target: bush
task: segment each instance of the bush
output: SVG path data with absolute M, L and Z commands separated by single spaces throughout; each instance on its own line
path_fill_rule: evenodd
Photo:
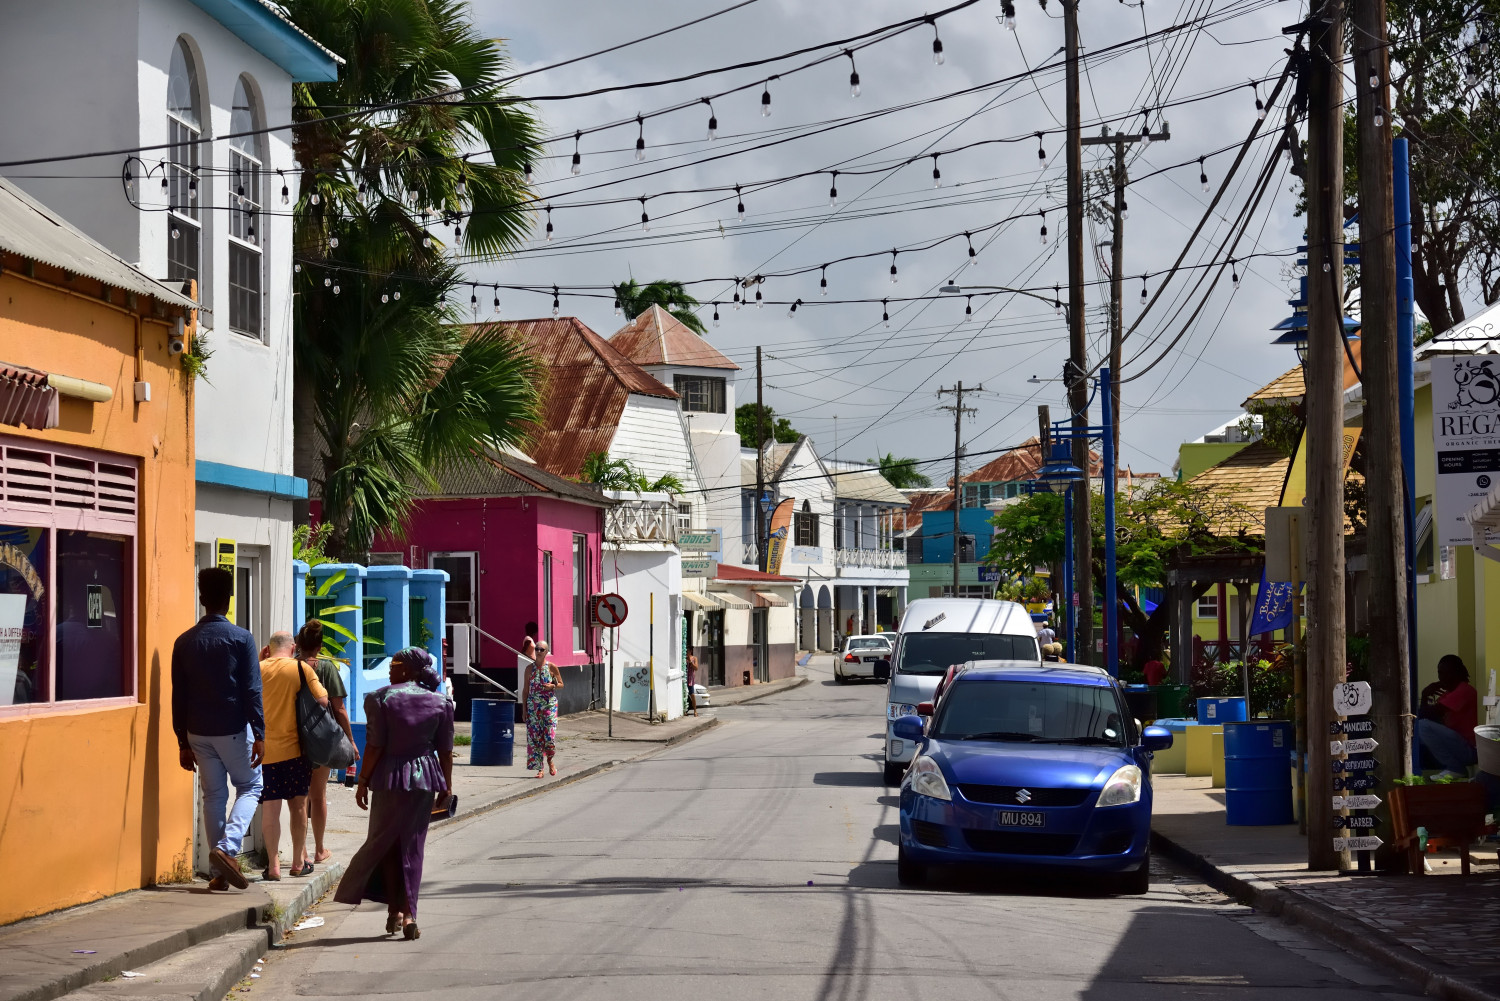
M 1285 719 L 1290 717 L 1294 684 L 1290 660 L 1285 651 L 1280 651 L 1270 660 L 1260 659 L 1251 664 L 1249 712 L 1250 717 L 1265 711 L 1272 718 Z M 1195 668 L 1190 683 L 1191 698 L 1239 697 L 1244 695 L 1243 664 L 1239 660 L 1218 664 L 1208 664 Z

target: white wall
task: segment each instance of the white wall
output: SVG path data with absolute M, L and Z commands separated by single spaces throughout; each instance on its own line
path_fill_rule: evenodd
M 627 460 L 652 480 L 664 474 L 673 474 L 679 477 L 690 492 L 688 496 L 696 498 L 699 485 L 684 426 L 675 400 L 631 394 L 623 411 L 609 450 L 610 458 Z
M 606 545 L 603 555 L 603 590 L 618 593 L 626 600 L 629 613 L 625 624 L 615 631 L 615 668 L 611 689 L 611 703 L 619 709 L 622 679 L 626 665 L 651 661 L 654 642 L 654 686 L 657 710 L 671 719 L 682 715 L 684 675 L 680 652 L 682 593 L 681 560 L 674 548 Z M 610 630 L 603 630 L 605 644 L 610 643 Z M 605 664 L 609 658 L 609 645 L 605 646 Z M 654 623 L 651 607 L 653 595 L 655 600 Z

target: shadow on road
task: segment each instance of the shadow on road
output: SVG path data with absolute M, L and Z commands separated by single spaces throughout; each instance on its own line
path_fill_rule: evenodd
M 841 772 L 825 772 L 814 773 L 812 780 L 814 784 L 829 786 L 858 787 L 883 787 L 883 779 L 880 773 L 873 771 Z

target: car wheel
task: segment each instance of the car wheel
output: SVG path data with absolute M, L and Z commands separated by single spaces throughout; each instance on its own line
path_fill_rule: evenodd
M 846 683 L 848 679 L 842 672 L 836 670 L 835 675 L 835 681 L 840 684 Z
M 1137 870 L 1119 874 L 1116 878 L 1116 892 L 1126 895 L 1139 895 L 1147 893 L 1150 887 L 1150 856 L 1148 852 Z
M 904 848 L 898 847 L 897 878 L 900 885 L 912 887 L 922 884 L 926 878 L 926 872 L 925 867 L 911 860 Z
M 883 774 L 884 780 L 887 785 L 899 785 L 905 772 L 905 765 L 901 763 L 885 762 L 883 770 Z

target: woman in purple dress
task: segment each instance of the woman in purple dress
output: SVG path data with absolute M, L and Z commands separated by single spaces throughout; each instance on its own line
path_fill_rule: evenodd
M 438 692 L 441 681 L 429 651 L 413 647 L 395 654 L 390 665 L 391 684 L 365 696 L 366 743 L 356 795 L 357 806 L 371 811 L 367 839 L 348 865 L 333 899 L 355 905 L 367 899 L 388 904 L 387 935 L 401 931 L 408 941 L 421 937 L 415 917 L 428 827 L 435 806 L 444 807 L 452 794 L 453 736 L 453 704 Z

